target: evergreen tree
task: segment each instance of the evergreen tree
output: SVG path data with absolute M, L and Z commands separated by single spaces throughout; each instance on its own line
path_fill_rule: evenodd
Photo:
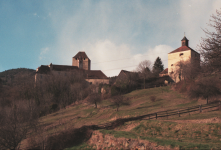
M 164 70 L 164 66 L 162 62 L 160 57 L 157 57 L 154 63 L 152 71 L 154 74 L 158 74 Z

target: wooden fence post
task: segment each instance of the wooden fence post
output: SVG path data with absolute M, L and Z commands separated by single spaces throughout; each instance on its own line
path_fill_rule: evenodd
M 221 110 L 221 102 L 219 102 L 219 104 L 218 109 Z
M 150 119 L 150 114 L 149 116 L 149 121 Z
M 199 105 L 199 110 L 201 114 L 202 111 L 202 107 L 203 106 Z
M 166 110 L 167 116 L 167 120 L 168 118 L 168 112 Z
M 157 118 L 157 112 L 156 114 L 156 120 Z
M 189 116 L 190 116 L 189 106 L 188 108 Z
M 179 116 L 180 118 L 179 108 L 178 111 Z

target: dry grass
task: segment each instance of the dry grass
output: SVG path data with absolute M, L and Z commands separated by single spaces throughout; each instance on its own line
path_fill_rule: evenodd
M 120 107 L 118 113 L 115 106 L 112 106 L 108 99 L 99 104 L 97 109 L 93 108 L 95 106 L 88 103 L 84 103 L 76 105 L 73 105 L 67 108 L 40 118 L 40 126 L 42 126 L 46 132 L 46 134 L 51 134 L 62 131 L 69 126 L 73 128 L 79 128 L 85 125 L 96 125 L 105 123 L 109 122 L 118 118 L 122 118 L 143 115 L 150 113 L 156 112 L 169 109 L 177 109 L 185 107 L 188 107 L 196 105 L 204 104 L 207 102 L 202 100 L 196 101 L 189 99 L 185 96 L 175 91 L 171 90 L 170 86 L 165 87 L 161 87 L 148 89 L 137 90 L 132 92 L 125 95 L 124 96 L 130 99 L 132 105 L 128 106 L 124 106 Z M 178 120 L 186 119 L 184 120 L 193 119 L 198 119 L 202 118 L 204 119 L 214 117 L 221 114 L 221 111 L 214 112 L 197 114 L 191 114 L 191 116 L 181 115 L 181 117 L 175 116 L 168 119 L 172 120 Z M 156 97 L 154 102 L 151 101 L 150 96 L 152 95 Z M 164 120 L 167 118 L 163 118 Z

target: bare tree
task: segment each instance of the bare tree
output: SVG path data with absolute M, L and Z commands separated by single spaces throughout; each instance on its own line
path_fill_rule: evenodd
M 220 71 L 221 69 L 221 60 L 220 62 L 221 54 L 221 9 L 216 11 L 216 15 L 212 14 L 210 21 L 210 22 L 208 25 L 214 29 L 214 31 L 210 31 L 207 29 L 202 30 L 205 32 L 206 36 L 206 38 L 202 38 L 202 40 L 199 46 L 199 48 L 201 51 L 201 56 L 203 56 L 204 63 L 209 69 L 210 67 L 210 71 Z
M 199 61 L 197 60 L 191 59 L 193 60 L 189 59 L 185 61 L 182 60 L 176 63 L 176 67 L 175 70 L 174 75 L 180 79 L 178 80 L 192 80 L 196 78 L 196 77 L 200 72 L 201 71 Z
M 97 104 L 101 102 L 102 101 L 101 94 L 97 93 L 92 93 L 88 96 L 87 101 L 93 104 L 95 104 L 95 108 L 97 108 Z
M 0 149 L 19 149 L 20 144 L 22 140 L 26 138 L 27 133 L 32 129 L 34 129 L 37 124 L 36 121 L 37 121 L 33 114 L 33 113 L 30 108 L 26 107 L 28 105 L 14 104 L 12 108 L 3 109 L 0 113 L 1 113 L 0 126 Z
M 111 103 L 117 107 L 117 111 L 118 111 L 120 106 L 125 105 L 130 105 L 130 103 L 129 99 L 126 98 L 120 95 L 116 95 L 118 96 L 113 96 L 111 99 Z
M 137 65 L 136 71 L 140 73 L 141 78 L 143 78 L 144 82 L 144 88 L 145 90 L 145 86 L 146 82 L 145 84 L 147 77 L 148 79 L 151 75 L 150 66 L 151 66 L 151 62 L 148 60 L 143 60 L 145 61 L 141 61 L 138 66 Z
M 207 101 L 207 105 L 208 103 L 209 98 L 214 97 L 221 94 L 221 93 L 218 83 L 219 85 L 219 80 L 214 78 L 204 78 L 202 79 L 201 79 L 197 81 L 192 85 L 191 86 L 188 92 L 189 97 L 192 98 L 199 98 L 201 97 L 206 99 Z

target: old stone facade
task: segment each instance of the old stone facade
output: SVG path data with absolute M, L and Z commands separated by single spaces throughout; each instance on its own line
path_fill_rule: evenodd
M 72 59 L 72 66 L 76 66 L 81 69 L 88 70 L 90 70 L 91 61 L 88 57 L 85 52 L 78 52 Z
M 50 78 L 51 75 L 62 77 L 64 77 L 64 78 L 69 75 L 75 74 L 79 74 L 79 75 L 84 77 L 86 81 L 87 81 L 92 84 L 101 84 L 99 83 L 109 84 L 109 78 L 100 70 L 90 70 L 91 61 L 88 57 L 85 52 L 78 52 L 72 59 L 72 66 L 62 65 L 55 65 L 51 63 L 50 65 L 42 65 L 36 69 L 35 81 L 36 83 L 41 82 Z
M 175 82 L 180 82 L 178 81 L 182 80 L 182 76 L 180 75 L 175 74 L 177 69 L 177 64 L 181 61 L 191 61 L 189 62 L 193 65 L 197 65 L 200 66 L 200 54 L 191 48 L 189 46 L 189 41 L 184 35 L 184 37 L 181 41 L 181 47 L 180 47 L 169 53 L 168 54 L 168 68 L 167 68 L 159 74 L 162 76 L 169 75 L 174 81 Z

